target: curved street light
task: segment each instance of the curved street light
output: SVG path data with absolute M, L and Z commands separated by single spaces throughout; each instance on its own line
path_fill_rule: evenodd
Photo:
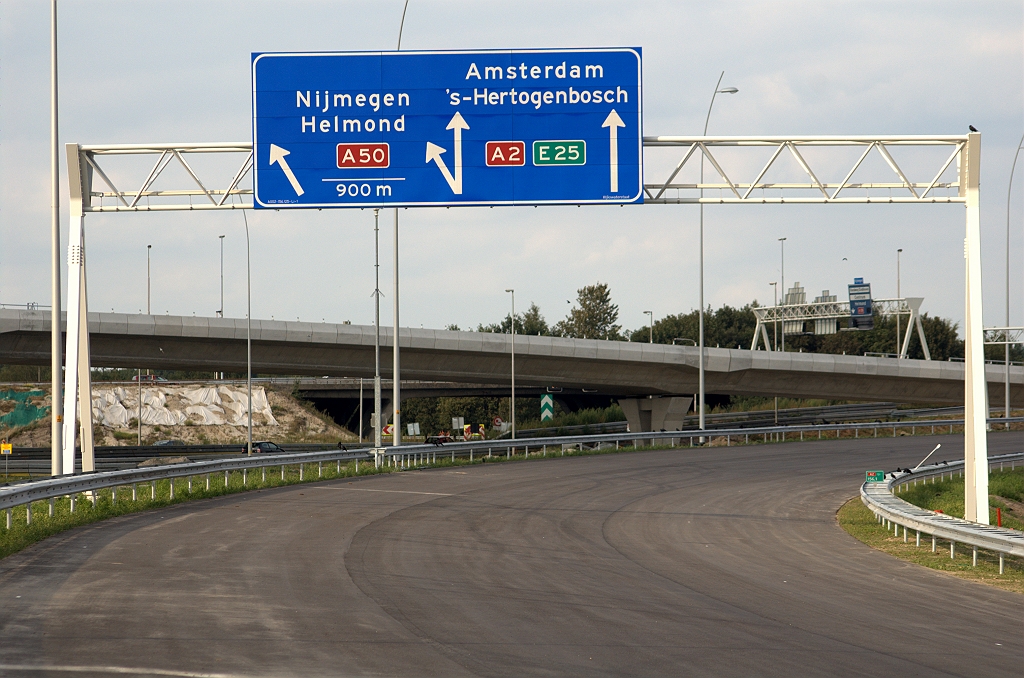
M 704 208 L 702 201 L 700 207 L 700 218 L 699 239 L 700 261 L 699 265 L 700 273 L 699 296 L 700 301 L 699 314 L 699 401 L 698 406 L 700 431 L 705 429 L 705 363 L 704 340 L 704 222 L 703 218 Z M 704 130 L 704 136 L 706 136 L 713 104 L 718 93 L 727 94 L 736 94 L 739 90 L 734 87 L 720 87 L 725 72 L 722 71 L 715 87 L 706 118 Z M 703 198 L 704 169 L 704 156 L 702 152 L 700 171 L 700 197 Z M 702 437 L 701 442 L 705 442 Z

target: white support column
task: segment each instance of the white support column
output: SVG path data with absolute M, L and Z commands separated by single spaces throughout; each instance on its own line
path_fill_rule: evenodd
M 988 494 L 987 429 L 987 386 L 985 378 L 982 300 L 979 183 L 980 163 L 980 133 L 970 133 L 966 149 L 966 157 L 960 162 L 960 192 L 966 199 L 966 233 L 965 246 L 966 268 L 965 359 L 965 520 L 989 525 Z
M 81 417 L 81 440 L 82 472 L 91 472 L 95 470 L 94 442 L 93 430 L 90 344 L 88 324 L 88 314 L 86 274 L 87 266 L 85 247 L 84 216 L 82 216 L 82 254 L 79 315 L 80 323 L 79 332 L 78 373 L 80 413 Z M 89 493 L 92 498 L 95 493 Z
M 75 448 L 79 378 L 79 365 L 81 329 L 81 291 L 83 251 L 82 244 L 82 226 L 84 217 L 80 215 L 73 215 L 70 221 L 68 253 L 68 306 L 66 330 L 67 334 L 65 366 L 65 376 L 66 380 L 63 404 L 63 428 L 62 432 L 63 444 L 62 466 L 64 475 L 74 474 Z
M 908 320 L 905 333 L 902 342 L 900 357 L 905 359 L 907 358 L 909 341 L 912 335 L 915 326 L 914 319 L 914 314 L 912 311 L 911 316 Z
M 919 314 L 915 314 L 915 323 L 925 359 L 929 361 L 931 360 L 930 352 L 927 343 L 923 326 Z

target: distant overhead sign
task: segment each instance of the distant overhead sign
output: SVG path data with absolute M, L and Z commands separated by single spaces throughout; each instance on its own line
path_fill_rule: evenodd
M 642 153 L 641 52 L 639 48 L 466 51 L 450 52 L 266 53 L 252 55 L 254 178 L 255 208 L 296 208 L 545 204 L 610 204 L 642 202 Z
M 851 317 L 851 325 L 852 329 L 870 330 L 874 328 L 873 309 L 870 284 L 865 284 L 862 278 L 855 278 L 855 283 L 848 286 Z

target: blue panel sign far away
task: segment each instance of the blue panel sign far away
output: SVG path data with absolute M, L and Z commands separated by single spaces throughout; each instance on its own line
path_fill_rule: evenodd
M 290 208 L 547 204 L 610 204 L 642 202 L 642 127 L 641 54 L 639 47 L 603 49 L 339 53 L 261 53 L 252 56 L 255 208 Z

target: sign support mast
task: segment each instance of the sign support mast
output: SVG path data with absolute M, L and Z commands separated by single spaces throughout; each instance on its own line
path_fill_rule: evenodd
M 400 373 L 399 320 L 399 211 L 397 206 L 394 211 L 394 258 L 393 343 L 393 392 L 392 396 L 393 422 L 393 446 L 399 446 L 401 442 L 401 396 Z M 405 18 L 409 0 L 405 0 L 401 19 L 396 51 L 400 51 Z

